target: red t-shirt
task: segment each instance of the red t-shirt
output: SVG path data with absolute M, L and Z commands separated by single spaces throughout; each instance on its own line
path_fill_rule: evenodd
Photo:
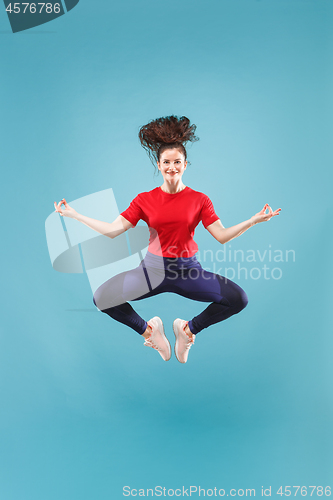
M 149 228 L 150 234 L 148 251 L 156 255 L 172 258 L 181 257 L 191 257 L 198 251 L 198 247 L 193 238 L 196 227 L 201 220 L 205 228 L 214 222 L 219 219 L 214 210 L 213 204 L 207 195 L 193 190 L 187 187 L 175 194 L 165 193 L 159 186 L 151 191 L 147 192 L 141 193 L 132 201 L 128 209 L 120 214 L 135 227 L 140 219 L 146 222 Z

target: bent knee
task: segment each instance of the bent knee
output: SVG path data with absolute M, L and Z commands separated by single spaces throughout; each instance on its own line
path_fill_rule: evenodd
M 106 309 L 107 305 L 105 299 L 105 295 L 103 292 L 103 288 L 101 287 L 99 287 L 95 292 L 93 295 L 93 302 L 98 309 L 103 312 L 103 309 Z
M 247 306 L 248 302 L 248 297 L 246 293 L 242 290 L 238 295 L 237 301 L 235 305 L 236 307 L 237 312 L 239 312 L 245 308 Z
M 93 302 L 98 309 L 103 313 L 111 308 L 116 307 L 126 302 L 122 296 L 121 293 L 117 292 L 114 288 L 107 288 L 102 285 L 94 292 L 93 297 Z
M 95 306 L 99 309 L 98 304 L 98 297 L 96 293 L 96 291 L 93 295 L 93 298 L 92 299 Z

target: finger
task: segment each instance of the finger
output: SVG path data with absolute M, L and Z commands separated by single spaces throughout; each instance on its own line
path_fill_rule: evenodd
M 61 215 L 61 202 L 59 202 L 56 206 L 56 212 L 60 213 Z

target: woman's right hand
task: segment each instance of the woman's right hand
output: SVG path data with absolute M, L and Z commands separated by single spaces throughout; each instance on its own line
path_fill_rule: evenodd
M 54 202 L 55 211 L 59 213 L 62 217 L 63 216 L 75 219 L 78 214 L 73 208 L 69 206 L 64 198 L 57 204 Z M 61 206 L 64 205 L 64 207 L 62 210 Z
M 279 208 L 273 212 L 272 208 L 266 203 L 262 210 L 250 218 L 252 225 L 265 221 L 269 221 L 273 217 L 280 214 L 281 208 Z M 268 213 L 266 213 L 266 210 L 268 210 Z

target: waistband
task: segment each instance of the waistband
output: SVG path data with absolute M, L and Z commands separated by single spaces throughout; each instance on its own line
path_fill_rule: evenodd
M 195 267 L 201 268 L 201 265 L 197 259 L 195 255 L 191 257 L 187 257 L 173 258 L 159 256 L 151 253 L 148 251 L 142 262 L 144 263 L 146 267 L 160 268 L 181 269 L 187 269 Z

